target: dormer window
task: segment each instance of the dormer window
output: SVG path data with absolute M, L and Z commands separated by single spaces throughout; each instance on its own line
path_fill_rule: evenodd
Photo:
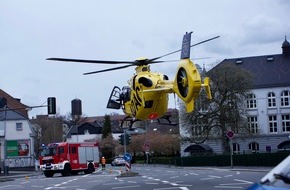
M 242 64 L 243 63 L 242 59 L 237 59 L 236 62 L 236 64 Z
M 274 60 L 273 56 L 268 56 L 267 59 L 268 63 L 269 62 Z

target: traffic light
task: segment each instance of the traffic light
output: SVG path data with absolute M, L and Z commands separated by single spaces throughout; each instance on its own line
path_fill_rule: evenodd
M 47 108 L 48 114 L 56 114 L 56 98 L 54 97 L 48 97 L 47 100 Z
M 131 136 L 128 134 L 126 133 L 119 136 L 119 143 L 122 145 L 129 145 L 131 142 Z
M 126 144 L 127 145 L 129 145 L 131 142 L 131 136 L 129 134 L 125 134 Z
M 119 136 L 119 143 L 122 145 L 124 145 L 124 134 L 123 134 Z

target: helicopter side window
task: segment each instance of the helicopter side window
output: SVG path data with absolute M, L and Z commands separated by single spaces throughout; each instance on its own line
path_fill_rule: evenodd
M 124 102 L 126 102 L 130 100 L 130 96 L 131 88 L 128 86 L 124 86 L 122 89 L 122 97 Z
M 145 77 L 140 77 L 138 80 L 139 83 L 144 85 L 146 87 L 152 87 L 153 84 L 151 79 L 149 79 Z
M 152 108 L 153 104 L 153 100 L 148 100 L 150 101 L 145 101 L 145 108 Z
M 163 75 L 163 80 L 169 80 L 169 77 L 167 75 Z

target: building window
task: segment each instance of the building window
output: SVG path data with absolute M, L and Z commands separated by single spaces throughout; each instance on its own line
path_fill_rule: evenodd
M 268 107 L 276 107 L 276 101 L 274 92 L 270 92 L 269 94 L 268 92 Z
M 201 119 L 197 118 L 194 120 L 194 123 L 192 127 L 192 136 L 198 137 L 196 136 L 202 136 L 205 130 L 205 128 L 206 124 L 204 123 L 203 122 Z
M 84 134 L 88 135 L 89 134 L 90 134 L 88 129 L 85 129 L 84 132 Z
M 277 116 L 276 115 L 272 115 L 268 117 L 269 119 L 269 132 L 272 133 L 277 133 Z
M 16 131 L 22 131 L 23 129 L 23 124 L 21 123 L 16 123 Z
M 290 95 L 289 91 L 286 90 L 282 92 L 281 95 L 281 105 L 282 107 L 286 107 L 290 105 L 289 103 Z
M 253 117 L 248 117 L 248 126 L 251 133 L 258 133 L 258 128 L 257 117 L 255 116 Z
M 252 109 L 257 107 L 256 102 L 256 96 L 253 94 L 248 94 L 247 97 L 247 107 L 248 109 Z
M 280 116 L 282 117 L 282 128 L 283 132 L 290 132 L 290 115 L 284 115 Z
M 238 143 L 234 143 L 232 144 L 233 148 L 233 153 L 235 154 L 239 154 L 240 152 L 240 145 Z
M 249 150 L 253 153 L 258 153 L 259 151 L 259 144 L 255 142 L 253 142 L 249 144 Z

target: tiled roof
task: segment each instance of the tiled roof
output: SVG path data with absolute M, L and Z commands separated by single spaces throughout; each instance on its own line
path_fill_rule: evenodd
M 290 45 L 285 35 L 285 40 L 282 44 L 282 54 L 268 55 L 260 56 L 244 57 L 228 59 L 223 60 L 223 61 L 210 71 L 210 72 L 220 65 L 222 64 L 229 63 L 235 64 L 244 69 L 252 73 L 254 77 L 254 88 L 264 88 L 279 87 L 290 86 Z
M 71 135 L 79 134 L 81 134 L 79 135 L 84 134 L 83 127 L 90 128 L 90 134 L 101 134 L 102 132 L 101 133 L 102 126 L 97 122 L 86 122 L 79 125 L 76 125 L 72 126 L 67 135 L 67 137 L 71 138 Z
M 13 109 L 13 111 L 18 113 L 28 118 L 28 113 L 27 108 L 29 108 L 28 106 L 20 102 L 20 99 L 15 98 L 10 95 L 1 89 L 0 90 L 0 97 L 2 98 L 6 98 L 7 102 L 7 107 L 11 109 Z
M 235 64 L 249 71 L 253 74 L 254 74 L 254 88 L 264 88 L 277 87 L 290 86 L 290 56 L 285 56 L 282 54 L 278 54 L 276 55 L 269 55 L 249 57 L 245 57 L 228 59 L 223 60 L 220 64 L 229 63 Z

